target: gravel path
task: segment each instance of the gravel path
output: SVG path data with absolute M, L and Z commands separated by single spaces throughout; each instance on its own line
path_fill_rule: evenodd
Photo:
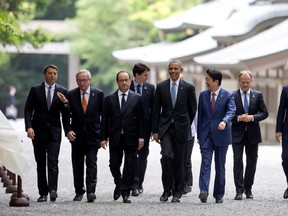
M 117 201 L 113 200 L 114 183 L 108 165 L 109 155 L 107 150 L 100 149 L 98 155 L 98 180 L 96 193 L 97 197 L 96 201 L 93 203 L 86 202 L 86 197 L 80 202 L 73 202 L 74 193 L 71 161 L 70 157 L 71 151 L 69 142 L 63 138 L 59 160 L 60 173 L 59 173 L 58 198 L 56 202 L 37 203 L 38 193 L 36 181 L 36 171 L 32 146 L 24 131 L 24 126 L 23 119 L 19 119 L 11 122 L 23 140 L 28 157 L 31 159 L 31 170 L 29 174 L 23 178 L 23 190 L 30 198 L 30 207 L 9 207 L 9 203 L 11 195 L 5 193 L 6 188 L 0 187 L 0 215 L 69 215 L 99 215 L 104 216 L 119 215 L 132 216 L 149 215 L 175 215 L 179 216 L 184 215 L 212 216 L 225 215 L 237 216 L 254 215 L 287 215 L 288 201 L 282 198 L 286 186 L 285 179 L 281 164 L 281 146 L 274 143 L 271 145 L 261 145 L 259 149 L 259 157 L 254 186 L 252 190 L 254 196 L 253 200 L 244 199 L 241 201 L 234 201 L 235 192 L 233 180 L 233 160 L 232 149 L 230 146 L 227 155 L 226 178 L 226 191 L 223 204 L 216 204 L 212 196 L 210 195 L 206 204 L 199 203 L 198 195 L 199 191 L 198 186 L 199 169 L 201 160 L 200 155 L 199 146 L 195 144 L 192 155 L 194 179 L 194 184 L 192 192 L 182 197 L 181 203 L 163 203 L 159 202 L 159 198 L 162 193 L 160 158 L 160 148 L 158 144 L 153 141 L 150 145 L 150 152 L 146 177 L 144 184 L 144 193 L 137 197 L 131 197 L 132 204 L 123 204 L 121 198 Z M 210 192 L 212 194 L 214 178 L 214 165 L 212 165 Z

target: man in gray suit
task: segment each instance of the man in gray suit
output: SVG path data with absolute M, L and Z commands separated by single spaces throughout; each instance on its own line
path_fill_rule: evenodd
M 161 152 L 162 156 L 161 160 L 162 172 L 162 182 L 164 191 L 159 201 L 165 202 L 168 201 L 169 196 L 173 195 L 172 202 L 179 202 L 184 188 L 185 166 L 185 158 L 188 141 L 192 138 L 191 133 L 191 127 L 197 108 L 197 103 L 195 93 L 195 89 L 193 85 L 181 79 L 180 80 L 180 75 L 183 71 L 182 63 L 178 60 L 171 60 L 168 66 L 168 70 L 170 78 L 157 84 L 154 103 L 152 123 L 153 139 L 161 145 Z
M 247 198 L 253 198 L 252 191 L 251 191 L 254 180 L 258 155 L 258 144 L 262 142 L 259 122 L 262 121 L 268 117 L 268 112 L 265 105 L 262 93 L 250 88 L 252 81 L 252 72 L 245 70 L 239 73 L 239 81 L 240 89 L 234 92 L 234 97 L 236 108 L 236 112 L 232 120 L 232 136 L 234 160 L 234 165 L 233 169 L 234 175 L 234 181 L 236 189 L 236 193 L 235 200 L 241 200 L 243 192 L 245 192 Z M 243 175 L 243 150 L 245 147 L 246 159 L 246 166 L 244 176 Z

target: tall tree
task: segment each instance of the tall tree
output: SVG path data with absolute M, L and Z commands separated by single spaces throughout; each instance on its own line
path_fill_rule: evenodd
M 88 0 L 81 0 L 76 3 L 77 14 L 75 18 L 71 20 L 79 29 L 79 33 L 72 35 L 72 50 L 84 59 L 83 66 L 95 70 L 94 81 L 95 84 L 107 91 L 113 86 L 115 74 L 119 69 L 119 64 L 115 58 L 111 54 L 113 50 L 123 49 L 138 46 L 145 45 L 150 43 L 159 41 L 157 29 L 154 29 L 153 22 L 187 9 L 202 1 L 199 0 L 190 1 L 182 0 L 174 1 L 174 0 Z M 121 69 L 130 69 L 128 65 L 122 65 Z

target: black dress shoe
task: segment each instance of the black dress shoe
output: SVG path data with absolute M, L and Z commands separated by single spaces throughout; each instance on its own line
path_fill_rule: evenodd
M 118 200 L 121 195 L 121 191 L 119 186 L 118 188 L 117 185 L 114 190 L 114 195 L 113 196 L 114 200 Z
M 288 188 L 287 188 L 284 193 L 283 196 L 284 199 L 287 199 L 288 197 Z
M 164 202 L 168 201 L 168 198 L 172 195 L 171 191 L 164 191 L 160 198 L 160 201 Z
M 223 203 L 223 199 L 221 198 L 216 198 L 215 201 L 215 203 Z
M 125 195 L 123 197 L 123 203 L 131 203 L 131 200 L 129 200 L 129 196 Z
M 55 200 L 56 202 L 56 199 L 58 196 L 57 192 L 54 190 L 53 189 L 50 193 L 50 201 L 54 202 Z
M 201 202 L 203 203 L 207 203 L 207 196 L 204 192 L 200 192 L 199 196 L 198 196 Z
M 246 198 L 249 199 L 253 199 L 253 196 L 251 190 L 248 190 L 244 193 L 246 194 Z
M 138 189 L 138 191 L 140 194 L 143 193 L 143 186 L 139 186 Z
M 131 195 L 134 196 L 139 196 L 139 194 L 138 189 L 132 189 Z
M 47 200 L 47 196 L 43 195 L 41 195 L 37 200 L 37 202 L 46 202 Z
M 80 194 L 76 194 L 73 200 L 74 201 L 81 201 L 83 197 L 84 196 Z
M 185 188 L 184 186 L 183 194 L 186 194 L 191 192 L 192 191 L 192 187 L 190 186 L 186 186 Z
M 95 193 L 88 193 L 87 196 L 87 201 L 89 202 L 93 202 L 96 198 L 96 197 Z
M 242 200 L 242 193 L 236 193 L 236 195 L 234 199 L 237 200 Z
M 177 196 L 173 196 L 172 200 L 170 201 L 174 203 L 180 202 L 180 198 Z

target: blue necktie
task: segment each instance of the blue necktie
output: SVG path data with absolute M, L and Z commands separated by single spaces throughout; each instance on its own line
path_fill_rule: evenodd
M 249 106 L 248 105 L 247 92 L 243 92 L 244 94 L 244 109 L 245 113 L 248 113 L 248 108 Z
M 171 93 L 171 97 L 173 108 L 174 108 L 176 100 L 176 84 L 174 81 L 172 84 Z

